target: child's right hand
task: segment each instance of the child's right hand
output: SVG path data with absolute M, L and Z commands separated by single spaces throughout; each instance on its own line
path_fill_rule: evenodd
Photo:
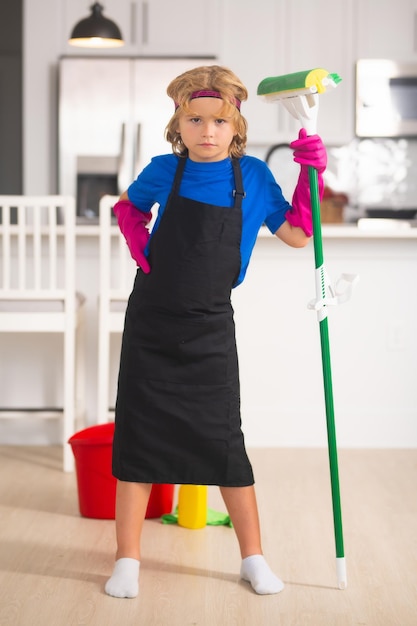
M 148 261 L 144 253 L 150 236 L 146 226 L 150 221 L 152 216 L 151 212 L 145 213 L 141 211 L 127 199 L 121 199 L 113 206 L 113 211 L 117 218 L 120 230 L 124 236 L 132 257 L 145 274 L 149 274 L 151 269 Z

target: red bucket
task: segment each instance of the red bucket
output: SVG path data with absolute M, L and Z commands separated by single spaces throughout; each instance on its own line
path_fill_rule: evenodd
M 114 432 L 114 422 L 89 427 L 73 435 L 69 440 L 75 459 L 78 490 L 79 508 L 81 515 L 88 518 L 115 519 L 116 478 L 112 475 L 112 447 Z M 157 518 L 172 511 L 174 488 L 173 484 L 154 484 L 152 488 L 145 518 Z

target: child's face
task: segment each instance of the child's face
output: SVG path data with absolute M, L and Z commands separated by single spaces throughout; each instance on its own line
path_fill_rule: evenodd
M 229 147 L 236 132 L 232 118 L 222 116 L 221 112 L 224 107 L 224 103 L 221 99 L 210 97 L 194 98 L 190 103 L 190 113 L 180 112 L 178 124 L 178 129 L 184 144 L 188 149 L 188 155 L 191 160 L 198 162 L 211 162 L 226 159 L 229 153 Z

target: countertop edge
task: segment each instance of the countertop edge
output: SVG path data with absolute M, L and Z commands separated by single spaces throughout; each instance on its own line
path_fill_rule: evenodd
M 323 239 L 417 239 L 417 227 L 411 227 L 377 228 L 373 229 L 369 227 L 365 228 L 360 228 L 355 224 L 322 224 L 322 235 Z M 100 228 L 98 224 L 83 224 L 76 226 L 76 236 L 85 237 L 99 237 Z M 259 232 L 258 237 L 262 239 L 270 237 L 274 237 L 266 227 L 262 227 Z M 118 226 L 114 224 L 111 228 L 112 235 L 116 236 L 119 232 Z

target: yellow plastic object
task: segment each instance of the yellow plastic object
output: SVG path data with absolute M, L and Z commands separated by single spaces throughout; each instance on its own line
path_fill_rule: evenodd
M 327 78 L 330 73 L 321 68 L 316 68 L 318 69 L 313 70 L 308 73 L 306 77 L 305 84 L 306 88 L 310 88 L 313 92 L 315 88 L 318 93 L 325 93 L 325 86 L 326 82 L 322 80 Z
M 207 522 L 207 485 L 180 485 L 178 499 L 178 524 L 183 527 L 191 529 L 199 529 L 205 527 Z

